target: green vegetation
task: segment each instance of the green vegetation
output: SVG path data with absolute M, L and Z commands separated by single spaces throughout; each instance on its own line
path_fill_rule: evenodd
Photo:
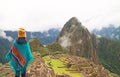
M 1 77 L 6 77 L 4 76 L 0 76 Z
M 58 51 L 62 51 L 62 48 L 59 43 L 55 42 L 54 43 L 47 45 L 47 47 L 50 51 L 54 52 Z
M 50 54 L 50 52 L 47 48 L 43 47 L 41 47 L 39 48 L 39 52 L 42 56 L 46 56 Z
M 42 56 L 45 56 L 49 54 L 50 53 L 48 49 L 44 47 L 43 46 L 40 41 L 36 38 L 33 38 L 30 42 L 31 51 L 33 52 L 37 52 L 41 53 Z
M 2 65 L 2 63 L 0 63 L 0 68 Z
M 99 41 L 99 45 L 98 49 L 99 53 L 98 51 L 99 58 L 104 67 L 108 69 L 112 72 L 117 74 L 120 75 L 120 41 L 116 41 L 105 38 L 100 38 Z
M 97 72 L 93 72 L 90 77 L 96 77 L 97 76 Z
M 49 67 L 53 68 L 56 73 L 60 75 L 65 74 L 70 75 L 72 77 L 83 77 L 82 74 L 78 73 L 79 72 L 73 73 L 69 71 L 66 70 L 68 70 L 67 66 L 66 68 L 64 64 L 61 60 L 57 59 L 50 59 L 50 57 L 49 56 L 45 56 L 44 59 Z

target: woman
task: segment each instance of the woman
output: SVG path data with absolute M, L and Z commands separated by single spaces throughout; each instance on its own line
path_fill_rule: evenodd
M 7 53 L 6 58 L 7 60 L 8 58 L 11 67 L 15 73 L 15 77 L 19 77 L 21 74 L 22 77 L 26 77 L 26 69 L 29 64 L 33 61 L 33 56 L 31 52 L 29 44 L 26 40 L 26 33 L 24 29 L 25 28 L 19 28 L 18 33 L 18 37 L 14 42 L 12 46 L 10 51 Z

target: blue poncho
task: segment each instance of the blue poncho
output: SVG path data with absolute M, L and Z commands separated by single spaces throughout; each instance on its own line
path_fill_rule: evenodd
M 17 74 L 17 71 L 20 71 L 22 73 L 26 70 L 27 66 L 33 61 L 33 56 L 31 52 L 30 47 L 28 42 L 26 43 L 20 44 L 16 42 L 18 41 L 15 41 L 12 47 L 11 46 L 11 50 L 6 54 L 6 59 L 8 59 L 11 67 L 16 74 L 17 75 L 19 76 L 20 73 L 18 72 Z

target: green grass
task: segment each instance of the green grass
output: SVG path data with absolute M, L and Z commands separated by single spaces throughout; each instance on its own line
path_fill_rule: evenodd
M 57 68 L 60 67 L 64 66 L 63 62 L 58 59 L 51 59 L 47 56 L 45 57 L 44 58 L 47 64 L 50 63 L 51 67 L 54 69 L 55 73 L 60 74 L 58 75 L 66 74 L 71 76 L 72 77 L 83 77 L 83 75 L 79 73 L 73 73 L 69 71 L 65 71 L 68 69 L 66 68 Z

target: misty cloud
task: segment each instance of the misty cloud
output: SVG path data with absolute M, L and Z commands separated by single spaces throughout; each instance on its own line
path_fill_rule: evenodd
M 0 30 L 0 38 L 3 38 L 9 40 L 10 42 L 13 41 L 13 38 L 9 36 L 6 36 L 6 33 L 2 30 Z
M 71 46 L 70 38 L 66 35 L 64 35 L 64 36 L 60 38 L 60 45 L 65 48 L 69 46 Z

